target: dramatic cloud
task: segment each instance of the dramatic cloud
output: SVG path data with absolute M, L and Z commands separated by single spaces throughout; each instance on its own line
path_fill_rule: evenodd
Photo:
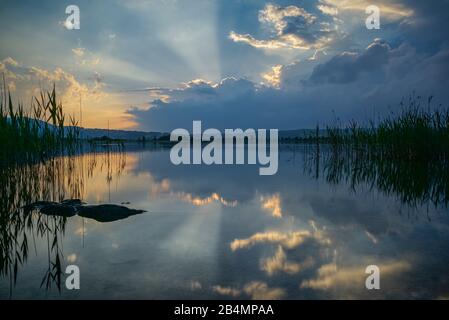
M 279 88 L 281 83 L 281 78 L 283 65 L 277 65 L 273 66 L 269 72 L 263 73 L 261 74 L 262 78 L 265 82 L 267 85 L 271 85 L 272 87 Z
M 212 291 L 221 295 L 226 296 L 234 297 L 235 298 L 241 295 L 241 290 L 229 287 L 225 287 L 217 285 L 212 287 Z
M 316 7 L 324 14 L 334 16 L 338 15 L 338 9 L 336 7 L 327 5 L 320 4 Z
M 190 128 L 193 120 L 202 120 L 205 126 L 222 129 L 236 127 L 295 129 L 303 127 L 310 128 L 319 123 L 325 125 L 332 121 L 334 113 L 346 122 L 352 119 L 364 121 L 367 114 L 373 114 L 373 107 L 379 114 L 387 112 L 389 106 L 398 106 L 401 99 L 416 91 L 418 95 L 425 96 L 435 95 L 438 102 L 446 102 L 449 98 L 444 82 L 449 70 L 449 49 L 444 48 L 434 53 L 417 52 L 416 48 L 407 43 L 403 43 L 395 47 L 380 39 L 375 39 L 366 48 L 355 51 L 345 51 L 328 58 L 323 62 L 308 60 L 299 61 L 286 65 L 276 65 L 268 72 L 261 75 L 265 84 L 260 85 L 247 79 L 227 78 L 216 84 L 202 80 L 192 81 L 177 89 L 168 89 L 158 88 L 149 90 L 155 98 L 147 109 L 132 108 L 128 111 L 145 130 L 171 130 L 175 128 Z
M 327 62 L 316 67 L 310 77 L 310 81 L 314 83 L 346 83 L 355 81 L 358 79 L 359 75 L 365 72 L 370 73 L 370 77 L 373 77 L 373 73 L 379 70 L 382 70 L 389 60 L 391 49 L 388 44 L 380 40 L 376 39 L 373 43 L 368 46 L 362 53 L 344 52 L 333 57 Z
M 331 241 L 322 231 L 316 230 L 313 232 L 306 230 L 297 231 L 285 233 L 277 231 L 273 231 L 263 232 L 257 233 L 248 238 L 244 239 L 237 239 L 232 242 L 230 246 L 231 250 L 235 251 L 241 249 L 249 248 L 257 244 L 266 243 L 277 244 L 285 248 L 291 249 L 299 246 L 308 240 L 313 240 L 323 244 L 329 244 Z
M 275 113 L 277 108 L 270 101 L 274 103 L 272 94 L 277 95 L 276 90 L 264 87 L 259 87 L 251 81 L 244 79 L 227 78 L 216 84 L 211 84 L 204 82 L 189 83 L 186 87 L 174 90 L 160 89 L 151 89 L 150 92 L 162 94 L 165 98 L 152 101 L 150 109 L 145 110 L 134 108 L 128 111 L 145 129 L 166 131 L 178 127 L 191 127 L 192 120 L 203 120 L 205 125 L 217 128 L 223 128 L 227 125 L 237 125 L 246 126 L 251 123 L 254 127 L 259 126 L 261 118 L 266 117 L 265 125 L 270 126 L 270 118 L 269 113 Z M 255 115 L 251 120 L 249 114 Z M 171 100 L 167 102 L 167 94 Z
M 416 0 L 405 0 L 404 2 L 413 12 L 412 16 L 404 20 L 403 23 L 399 24 L 398 32 L 400 36 L 413 46 L 420 52 L 430 52 L 434 53 L 444 48 L 448 48 L 449 42 L 449 5 L 447 1 L 443 0 L 434 0 L 431 4 L 424 1 Z
M 45 81 L 49 84 L 58 82 L 60 90 L 62 88 L 63 95 L 62 99 L 66 104 L 75 100 L 78 101 L 81 95 L 86 99 L 98 101 L 106 97 L 107 93 L 102 90 L 104 86 L 101 82 L 95 81 L 93 85 L 91 86 L 81 83 L 76 79 L 74 75 L 60 68 L 56 68 L 55 70 L 51 71 L 35 67 L 31 67 L 29 72 L 41 80 Z
M 259 13 L 259 22 L 270 29 L 273 34 L 271 38 L 262 40 L 256 39 L 249 34 L 239 34 L 233 31 L 230 32 L 229 37 L 235 42 L 242 42 L 250 45 L 256 48 L 275 49 L 287 48 L 292 49 L 301 49 L 305 50 L 312 49 L 322 49 L 332 40 L 335 29 L 329 29 L 328 24 L 324 21 L 318 22 L 318 17 L 308 12 L 301 7 L 293 6 L 282 7 L 274 4 L 267 4 Z
M 77 57 L 81 57 L 83 56 L 85 52 L 85 48 L 79 48 L 81 47 L 72 49 L 72 51 Z
M 119 127 L 129 127 L 135 124 L 130 121 L 131 116 L 123 113 L 123 101 L 121 96 L 116 93 L 112 93 L 108 90 L 99 73 L 95 72 L 86 81 L 82 81 L 72 73 L 60 67 L 49 69 L 33 66 L 26 66 L 10 57 L 0 60 L 0 72 L 4 73 L 7 84 L 10 91 L 15 91 L 15 96 L 22 101 L 30 101 L 32 97 L 39 96 L 41 90 L 51 90 L 54 84 L 56 88 L 57 98 L 63 105 L 65 113 L 74 116 L 79 121 L 83 120 L 83 125 L 97 122 L 102 119 L 105 128 L 109 120 L 112 125 Z M 30 110 L 30 106 L 27 102 L 25 105 L 25 111 Z M 83 108 L 81 117 L 80 110 L 80 101 Z
M 260 200 L 261 202 L 262 208 L 267 210 L 270 211 L 272 216 L 278 218 L 282 218 L 282 214 L 281 199 L 279 193 L 277 193 L 277 194 L 265 196 L 261 196 Z
M 269 287 L 267 283 L 259 281 L 252 281 L 244 285 L 242 289 L 238 289 L 229 287 L 225 287 L 217 285 L 212 287 L 212 291 L 220 295 L 236 298 L 244 294 L 248 296 L 253 300 L 277 300 L 281 299 L 286 296 L 286 290 L 282 288 L 273 287 Z
M 210 196 L 203 198 L 195 196 L 189 193 L 181 193 L 177 195 L 179 196 L 178 197 L 185 201 L 186 201 L 196 206 L 202 206 L 210 204 L 214 202 L 218 202 L 227 207 L 234 207 L 239 203 L 235 200 L 231 201 L 226 200 L 218 194 L 213 192 Z
M 405 17 L 409 17 L 413 15 L 413 10 L 405 3 L 401 1 L 393 0 L 379 0 L 374 3 L 369 0 L 320 0 L 321 5 L 318 5 L 318 9 L 327 14 L 332 15 L 337 15 L 340 13 L 351 13 L 364 12 L 367 7 L 374 4 L 379 7 L 382 16 L 391 20 L 403 19 Z
M 254 300 L 278 300 L 283 298 L 286 294 L 285 289 L 279 288 L 274 287 L 274 288 L 269 287 L 266 283 L 258 281 L 254 281 L 247 284 L 242 290 Z
M 278 248 L 274 256 L 266 259 L 262 261 L 261 265 L 261 269 L 266 272 L 270 276 L 279 273 L 283 272 L 289 274 L 294 274 L 298 273 L 304 269 L 311 267 L 314 263 L 313 259 L 309 257 L 304 262 L 300 263 L 295 262 L 287 260 L 287 256 L 285 252 L 280 245 Z
M 91 52 L 82 47 L 78 47 L 78 48 L 71 49 L 74 54 L 78 65 L 87 65 L 94 66 L 98 65 L 101 61 L 102 60 L 98 57 L 97 57 Z
M 305 280 L 300 284 L 300 288 L 309 288 L 317 290 L 327 290 L 337 288 L 341 291 L 350 290 L 367 290 L 360 285 L 363 284 L 366 277 L 365 269 L 368 264 L 354 267 L 340 267 L 333 263 L 321 265 L 317 272 L 318 274 L 316 278 Z M 388 278 L 411 269 L 411 267 L 409 263 L 405 261 L 393 261 L 387 262 L 379 265 L 384 282 Z

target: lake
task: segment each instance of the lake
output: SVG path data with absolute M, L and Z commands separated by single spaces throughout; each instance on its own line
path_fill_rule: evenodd
M 319 149 L 309 145 L 280 145 L 278 173 L 272 176 L 260 176 L 257 165 L 208 166 L 204 165 L 175 166 L 170 161 L 168 147 L 131 144 L 124 147 L 101 146 L 72 155 L 63 155 L 40 162 L 5 166 L 1 168 L 0 298 L 33 299 L 129 299 L 384 299 L 449 298 L 449 217 L 447 203 L 448 188 L 447 175 L 446 167 L 428 164 L 419 165 L 357 162 L 352 155 L 334 157 L 325 145 Z M 114 204 L 147 211 L 118 221 L 102 222 L 77 215 L 66 217 L 47 215 L 38 212 L 24 213 L 22 206 L 40 200 L 62 201 L 64 199 L 80 199 L 89 204 Z M 80 272 L 80 290 L 66 290 L 66 265 L 78 265 Z M 366 269 L 371 264 L 380 268 L 380 290 L 365 289 Z

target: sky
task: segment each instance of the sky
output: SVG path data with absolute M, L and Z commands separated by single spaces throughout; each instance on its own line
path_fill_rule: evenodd
M 449 70 L 449 0 L 339 0 L 268 1 L 254 0 L 169 0 L 21 1 L 1 0 L 0 5 L 0 73 L 4 74 L 13 99 L 29 107 L 32 96 L 55 85 L 66 112 L 78 118 L 84 127 L 92 127 L 154 131 L 168 131 L 178 128 L 192 128 L 192 120 L 202 120 L 204 128 L 258 128 L 295 129 L 344 123 L 354 120 L 362 123 L 400 112 L 402 99 L 407 103 L 412 95 L 426 106 L 428 97 L 433 96 L 433 106 L 447 109 L 449 101 L 447 82 Z M 368 29 L 365 23 L 367 6 L 375 4 L 380 10 L 380 29 Z M 80 11 L 80 30 L 67 30 L 67 5 L 77 5 Z

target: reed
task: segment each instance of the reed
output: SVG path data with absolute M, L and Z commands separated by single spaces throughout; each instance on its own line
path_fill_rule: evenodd
M 406 102 L 401 101 L 399 115 L 392 113 L 386 117 L 379 120 L 377 124 L 371 120 L 368 126 L 362 126 L 354 121 L 344 128 L 337 126 L 327 128 L 328 136 L 326 140 L 337 149 L 343 145 L 349 146 L 355 151 L 369 153 L 373 156 L 391 159 L 409 161 L 417 161 L 440 160 L 445 161 L 449 159 L 449 109 L 437 108 L 432 107 L 432 96 L 424 104 L 422 98 L 411 95 Z
M 15 107 L 9 91 L 4 90 L 2 96 L 0 103 L 0 146 L 0 159 L 17 160 L 17 158 L 22 158 L 34 155 L 42 155 L 57 152 L 69 147 L 75 146 L 79 140 L 79 130 L 78 123 L 74 117 L 69 116 L 68 121 L 63 111 L 62 103 L 57 101 L 56 90 L 53 84 L 53 89 L 47 92 L 41 91 L 39 97 L 33 97 L 30 107 L 25 109 L 22 103 L 18 103 Z
M 424 101 L 421 97 L 412 94 L 408 99 L 401 101 L 398 114 L 392 113 L 376 122 L 371 120 L 368 126 L 362 126 L 353 120 L 347 127 L 338 125 L 327 128 L 327 136 L 310 138 L 309 145 L 315 145 L 316 152 L 312 154 L 317 168 L 314 175 L 318 177 L 320 172 L 324 174 L 327 181 L 333 184 L 338 184 L 343 181 L 349 184 L 354 192 L 364 185 L 379 190 L 388 195 L 398 196 L 400 202 L 416 208 L 430 203 L 437 207 L 447 208 L 449 204 L 449 110 L 441 107 L 432 107 L 432 96 Z M 327 151 L 320 155 L 319 144 Z
M 41 287 L 51 291 L 53 285 L 60 291 L 61 287 L 61 276 L 65 266 L 65 262 L 62 244 L 66 228 L 67 218 L 62 216 L 44 214 L 36 209 L 27 209 L 27 205 L 40 201 L 49 201 L 60 202 L 66 199 L 84 199 L 86 192 L 86 185 L 88 180 L 93 178 L 96 174 L 104 172 L 106 176 L 105 183 L 110 187 L 111 183 L 122 176 L 126 166 L 126 155 L 123 149 L 116 146 L 106 146 L 99 148 L 92 148 L 88 150 L 77 149 L 75 154 L 50 157 L 44 161 L 37 160 L 20 163 L 12 163 L 5 166 L 0 166 L 0 184 L 1 188 L 0 205 L 0 282 L 9 283 L 11 297 L 22 268 L 26 265 L 29 254 L 38 255 L 37 244 L 41 241 L 46 242 L 47 259 L 48 265 L 42 271 L 42 278 Z

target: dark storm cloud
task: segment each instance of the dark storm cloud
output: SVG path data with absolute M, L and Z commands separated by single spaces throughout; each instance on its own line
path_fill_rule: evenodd
M 276 90 L 269 88 L 259 88 L 249 80 L 228 78 L 215 85 L 208 83 L 208 91 L 203 88 L 199 89 L 195 86 L 189 86 L 171 96 L 179 99 L 169 102 L 153 101 L 152 107 L 147 110 L 130 109 L 129 113 L 135 116 L 144 128 L 155 130 L 166 130 L 178 127 L 191 127 L 193 120 L 203 120 L 208 127 L 223 128 L 230 124 L 241 126 L 248 126 L 271 125 L 277 112 L 276 102 L 281 102 L 284 107 L 287 102 Z
M 146 110 L 133 108 L 128 111 L 139 123 L 143 129 L 154 130 L 171 130 L 175 128 L 190 128 L 193 120 L 203 120 L 204 126 L 222 129 L 240 127 L 293 129 L 298 128 L 312 128 L 318 123 L 325 125 L 334 120 L 333 110 L 343 120 L 357 119 L 363 121 L 375 111 L 379 113 L 387 112 L 389 106 L 398 106 L 401 99 L 414 91 L 423 96 L 435 95 L 438 101 L 445 103 L 449 100 L 449 95 L 445 86 L 445 79 L 449 71 L 449 50 L 442 50 L 433 55 L 418 53 L 413 46 L 404 44 L 392 49 L 386 42 L 376 40 L 363 51 L 356 53 L 342 53 L 315 67 L 310 76 L 300 80 L 296 75 L 302 68 L 301 62 L 287 67 L 281 77 L 281 89 L 262 86 L 245 79 L 228 78 L 217 84 L 198 82 L 170 94 L 173 100 L 166 102 L 159 100 L 153 101 L 151 107 Z
M 373 72 L 383 68 L 387 63 L 389 59 L 391 50 L 388 44 L 379 40 L 375 40 L 372 44 L 367 47 L 362 53 L 344 52 L 335 56 L 327 62 L 319 65 L 315 67 L 310 77 L 310 81 L 315 84 L 324 83 L 346 83 L 355 81 L 358 79 L 359 75 L 365 72 Z
M 418 0 L 404 0 L 405 5 L 413 9 L 414 15 L 399 25 L 398 32 L 398 37 L 416 47 L 418 51 L 426 51 L 435 52 L 444 47 L 448 47 L 449 43 L 449 1 L 447 0 L 424 1 Z

